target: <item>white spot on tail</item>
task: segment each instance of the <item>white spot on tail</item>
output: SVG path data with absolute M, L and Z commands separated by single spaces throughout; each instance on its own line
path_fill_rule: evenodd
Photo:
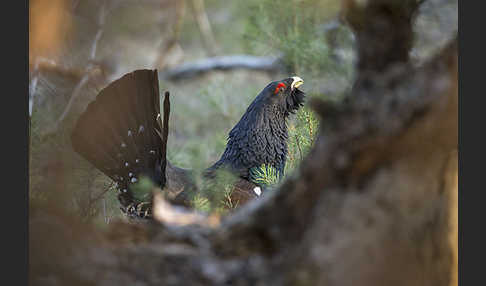
M 154 150 L 150 150 L 149 153 L 151 154 L 155 154 L 155 151 Z
M 137 182 L 137 179 L 136 178 L 132 178 L 131 181 L 133 183 Z
M 129 165 L 129 163 L 127 162 L 125 162 L 125 166 L 128 167 Z
M 257 194 L 255 195 L 260 196 L 262 192 L 260 186 L 259 188 L 258 186 L 253 189 L 253 191 Z
M 132 177 L 133 175 L 134 174 L 130 172 L 129 175 L 129 177 Z
M 122 192 L 125 193 L 127 192 L 127 189 L 123 189 Z
M 132 136 L 132 131 L 130 130 L 128 130 L 128 135 L 129 137 Z
M 122 142 L 121 147 L 124 148 L 127 146 L 124 142 Z
M 141 161 L 138 159 L 136 159 L 135 162 L 138 163 Z
M 144 126 L 142 125 L 140 125 L 138 132 L 140 133 L 144 131 Z

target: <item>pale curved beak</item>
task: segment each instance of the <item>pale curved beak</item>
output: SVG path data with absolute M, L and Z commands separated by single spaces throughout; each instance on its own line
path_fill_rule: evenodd
M 293 76 L 295 77 L 292 77 L 293 81 L 291 85 L 291 90 L 295 90 L 294 89 L 299 87 L 300 86 L 304 83 L 303 79 L 297 76 Z

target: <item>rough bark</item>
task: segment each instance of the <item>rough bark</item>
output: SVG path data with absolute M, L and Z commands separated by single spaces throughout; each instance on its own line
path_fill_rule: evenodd
M 366 88 L 372 82 L 371 77 L 384 72 L 395 66 L 402 66 L 408 64 L 410 51 L 413 44 L 413 28 L 412 23 L 416 15 L 418 9 L 423 0 L 376 0 L 372 1 L 352 0 L 342 0 L 342 19 L 347 22 L 356 35 L 357 53 L 358 60 L 357 65 L 358 74 L 355 84 L 355 89 L 361 89 Z
M 359 52 L 358 79 L 366 77 L 367 85 L 356 85 L 347 100 L 339 105 L 316 101 L 311 104 L 321 118 L 321 129 L 313 148 L 297 172 L 276 191 L 246 205 L 216 226 L 208 216 L 178 212 L 178 224 L 163 220 L 177 210 L 155 201 L 154 212 L 162 215 L 161 222 L 112 225 L 107 233 L 75 222 L 68 217 L 33 208 L 30 221 L 31 283 L 38 285 L 336 285 L 457 285 L 457 150 L 458 136 L 457 43 L 455 38 L 442 52 L 419 68 L 412 68 L 401 51 L 400 57 L 386 56 L 397 46 L 410 48 L 408 37 L 395 36 L 393 42 L 384 41 L 384 47 L 373 49 L 375 38 L 361 35 L 372 35 L 376 25 L 392 25 L 417 2 L 407 1 L 397 10 L 397 1 L 364 1 L 343 1 L 347 6 L 343 10 L 348 19 L 363 24 L 355 31 L 360 39 Z M 407 30 L 395 34 L 408 33 L 411 23 L 407 19 L 406 24 L 394 28 Z M 384 64 L 371 63 L 383 56 Z M 383 11 L 397 11 L 383 16 Z

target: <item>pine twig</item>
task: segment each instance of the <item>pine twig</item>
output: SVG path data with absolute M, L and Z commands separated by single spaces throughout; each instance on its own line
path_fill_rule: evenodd
M 299 152 L 300 161 L 302 161 L 303 158 L 302 151 L 300 143 L 300 141 L 297 134 L 295 136 L 296 142 Z

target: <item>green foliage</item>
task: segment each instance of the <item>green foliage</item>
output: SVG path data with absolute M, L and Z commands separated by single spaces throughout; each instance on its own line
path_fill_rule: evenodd
M 262 165 L 262 166 L 250 169 L 250 177 L 253 182 L 257 184 L 265 187 L 272 186 L 278 184 L 279 180 L 279 176 L 278 171 L 274 167 L 267 165 Z
M 324 5 L 318 1 L 305 1 L 285 0 L 276 2 L 271 0 L 245 2 L 241 8 L 247 11 L 248 15 L 245 33 L 246 44 L 249 51 L 259 53 L 282 53 L 284 62 L 290 71 L 298 74 L 307 73 L 316 73 L 330 68 L 332 64 L 330 60 L 330 53 L 322 25 L 334 12 L 332 5 L 334 1 L 319 1 L 327 3 Z
M 297 112 L 295 120 L 289 124 L 288 156 L 285 169 L 287 174 L 295 169 L 310 150 L 315 140 L 319 127 L 319 121 L 315 113 L 310 110 L 306 105 Z
M 202 191 L 193 198 L 193 203 L 196 209 L 201 211 L 210 212 L 222 213 L 226 212 L 226 209 L 231 209 L 237 206 L 231 201 L 230 196 L 234 183 L 239 179 L 233 174 L 225 169 L 221 169 L 216 171 L 214 180 L 209 181 L 201 180 L 200 183 L 200 190 Z

